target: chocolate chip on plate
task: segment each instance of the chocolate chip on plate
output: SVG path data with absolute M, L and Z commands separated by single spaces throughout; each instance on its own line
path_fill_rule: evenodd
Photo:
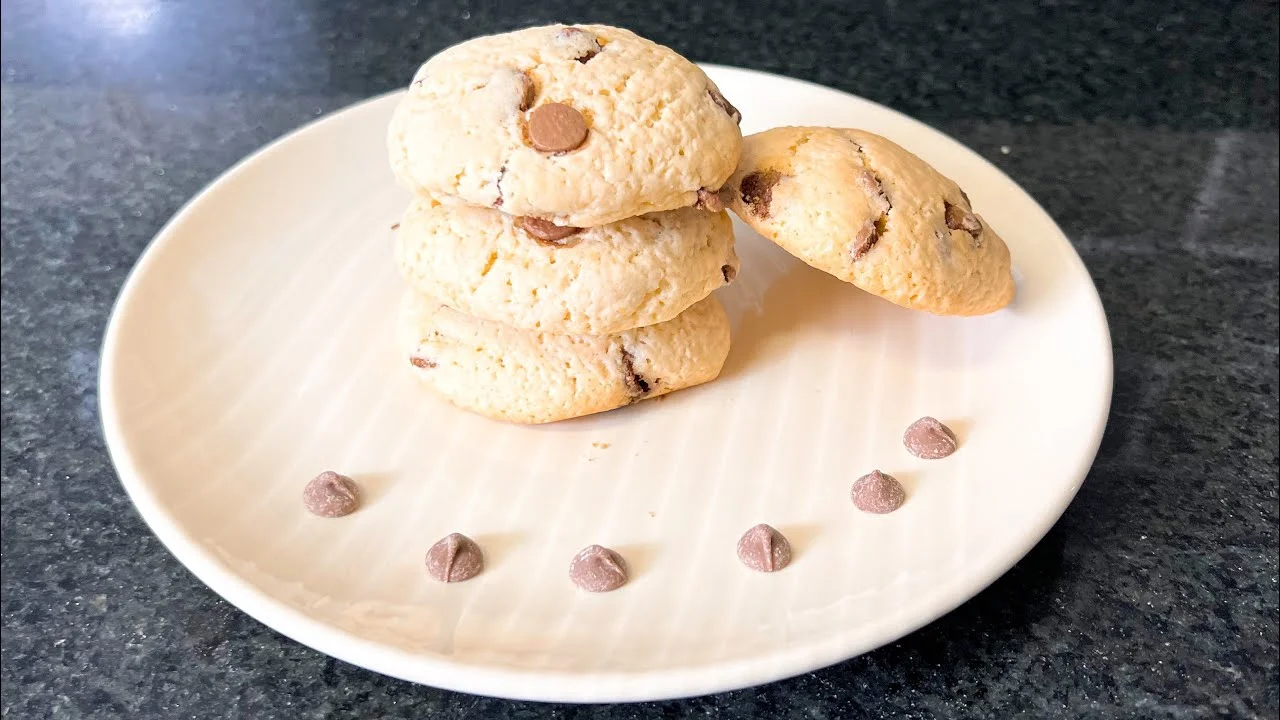
M 561 226 L 549 221 L 534 217 L 523 216 L 516 219 L 516 225 L 540 242 L 559 245 L 564 239 L 581 232 L 581 228 L 569 226 Z
M 775 572 L 784 568 L 790 563 L 792 556 L 792 548 L 787 538 L 770 525 L 761 523 L 751 528 L 742 535 L 737 544 L 737 554 L 742 563 L 751 569 L 762 572 Z
M 303 491 L 303 501 L 308 511 L 317 516 L 328 518 L 342 517 L 351 513 L 358 509 L 360 504 L 359 486 L 351 478 L 332 471 L 324 471 L 308 482 Z
M 862 511 L 877 514 L 890 513 L 901 507 L 905 500 L 905 489 L 896 479 L 877 470 L 873 471 L 854 482 L 851 488 L 851 497 L 855 506 Z
M 933 417 L 925 416 L 912 423 L 905 431 L 903 437 L 903 443 L 909 452 L 923 459 L 937 459 L 944 458 L 952 454 L 957 448 L 957 441 L 955 435 L 949 428 Z
M 620 588 L 628 581 L 627 567 L 622 557 L 614 551 L 599 545 L 591 545 L 579 552 L 573 559 L 570 566 L 569 576 L 573 583 L 582 589 L 591 592 L 607 592 Z
M 527 125 L 529 139 L 534 148 L 540 151 L 554 153 L 564 153 L 576 149 L 584 143 L 588 134 L 588 127 L 585 119 L 580 112 L 567 104 L 559 103 L 550 103 L 539 106 L 530 112 Z
M 483 555 L 479 546 L 471 539 L 459 533 L 452 533 L 431 546 L 426 555 L 425 564 L 430 575 L 437 580 L 448 583 L 460 582 L 473 578 L 483 570 Z

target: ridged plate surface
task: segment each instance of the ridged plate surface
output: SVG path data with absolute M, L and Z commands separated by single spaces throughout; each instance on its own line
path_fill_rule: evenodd
M 891 641 L 952 609 L 1002 574 L 1048 530 L 1078 489 L 1097 450 L 1111 395 L 1111 353 L 1105 318 L 1086 270 L 1054 222 L 1008 178 L 966 148 L 914 120 L 853 96 L 776 76 L 712 66 L 708 71 L 743 113 L 746 133 L 783 124 L 849 125 L 881 133 L 913 150 L 959 182 L 1011 247 L 1020 293 L 1011 309 L 975 319 L 941 318 L 902 310 L 815 271 L 738 225 L 742 272 L 721 296 L 733 320 L 733 349 L 720 381 L 597 417 L 540 427 L 506 425 L 454 410 L 417 386 L 394 351 L 393 317 L 401 287 L 392 264 L 390 228 L 408 199 L 389 177 L 382 138 L 396 96 L 373 99 L 310 125 L 245 160 L 193 200 L 155 239 L 123 290 L 104 344 L 101 393 L 105 432 L 123 483 L 155 533 L 201 580 L 252 616 L 298 641 L 353 663 L 408 680 L 488 695 L 570 701 L 655 699 L 711 692 L 774 680 L 841 660 Z M 306 480 L 327 467 L 354 475 L 367 490 L 367 507 L 346 519 L 320 520 L 304 512 L 299 495 Z M 582 594 L 566 578 L 570 557 L 591 542 L 619 549 L 634 569 L 632 584 L 610 595 Z M 427 578 L 422 559 L 430 543 L 457 530 L 483 545 L 489 569 L 475 581 L 447 586 Z M 772 576 L 746 571 L 733 554 L 740 533 L 766 521 L 792 538 L 794 565 Z M 900 478 L 909 492 L 904 508 L 886 517 L 859 513 L 848 500 L 851 481 L 875 467 Z M 962 449 L 946 461 L 921 461 L 906 453 L 899 438 L 907 423 L 929 413 L 957 430 Z

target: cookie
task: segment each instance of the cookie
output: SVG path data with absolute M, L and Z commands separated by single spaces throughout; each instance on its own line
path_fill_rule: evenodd
M 419 198 L 408 208 L 396 232 L 396 259 L 402 275 L 413 288 L 467 314 L 524 329 L 577 334 L 608 334 L 667 321 L 735 278 L 739 267 L 731 222 L 727 212 L 712 213 L 690 208 L 649 214 L 559 237 L 549 236 L 525 220 L 489 209 L 455 205 Z
M 1002 239 L 976 214 L 962 189 L 914 155 L 883 137 L 852 129 L 785 127 L 754 134 L 745 139 L 742 162 L 720 197 L 753 229 L 810 265 L 901 306 L 943 315 L 976 315 L 994 312 L 1010 303 L 1014 294 L 1009 252 Z
M 675 52 L 622 29 L 600 25 L 568 26 L 554 25 L 476 38 L 444 50 L 421 66 L 394 113 L 387 136 L 392 169 L 400 182 L 415 192 L 442 200 L 498 208 L 512 215 L 541 218 L 563 226 L 586 227 L 602 225 L 640 214 L 696 205 L 700 196 L 710 203 L 738 162 L 742 144 L 738 113 L 701 69 Z
M 457 406 L 491 418 L 520 423 L 545 423 L 601 412 L 710 381 L 718 375 L 730 348 L 729 323 L 723 308 L 714 297 L 707 297 L 667 322 L 610 335 L 569 335 L 521 330 L 462 314 L 412 290 L 402 304 L 399 333 L 405 363 L 426 385 Z

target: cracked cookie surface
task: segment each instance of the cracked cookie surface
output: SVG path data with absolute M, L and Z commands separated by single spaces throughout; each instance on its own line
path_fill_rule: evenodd
M 732 280 L 739 268 L 731 222 L 726 212 L 715 213 L 688 208 L 645 215 L 565 235 L 540 227 L 540 221 L 514 217 L 495 210 L 458 205 L 446 205 L 420 197 L 406 211 L 395 234 L 396 258 L 401 274 L 411 286 L 453 308 L 479 318 L 529 330 L 600 335 L 667 321 Z
M 784 126 L 746 137 L 741 164 L 720 195 L 724 202 L 752 228 L 808 264 L 901 306 L 946 315 L 980 315 L 1008 306 L 1015 294 L 1009 252 L 1003 241 L 973 210 L 968 197 L 960 187 L 916 156 L 879 135 L 851 129 Z
M 521 330 L 464 315 L 423 294 L 409 291 L 402 302 L 398 332 L 404 366 L 435 392 L 460 407 L 494 419 L 527 424 L 552 422 L 606 411 L 713 380 L 719 373 L 728 354 L 731 328 L 724 309 L 714 297 L 707 297 L 666 322 L 609 335 L 573 335 Z
M 719 189 L 735 168 L 741 151 L 740 115 L 702 70 L 672 50 L 618 28 L 600 25 L 564 26 L 556 25 L 476 38 L 444 50 L 422 65 L 395 111 L 387 136 L 392 169 L 400 182 L 416 192 L 441 200 L 497 208 L 514 215 L 540 218 L 561 225 L 590 228 L 644 213 L 694 206 L 705 193 Z

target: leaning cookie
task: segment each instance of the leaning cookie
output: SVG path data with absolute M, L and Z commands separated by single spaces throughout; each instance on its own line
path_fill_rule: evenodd
M 731 343 L 728 318 L 719 302 L 710 296 L 669 321 L 612 335 L 565 335 L 521 330 L 467 316 L 411 290 L 402 305 L 399 333 L 405 363 L 426 385 L 457 406 L 491 418 L 520 423 L 545 423 L 598 413 L 710 381 L 720 373 Z
M 714 193 L 732 173 L 741 152 L 740 116 L 701 69 L 672 50 L 619 28 L 597 25 L 569 27 L 556 25 L 476 38 L 444 50 L 422 65 L 392 118 L 387 139 L 392 168 L 400 182 L 416 192 L 440 199 L 496 208 L 513 215 L 538 217 L 562 225 L 583 227 L 602 225 L 645 213 L 716 202 Z
M 1008 247 L 974 211 L 965 192 L 918 157 L 882 137 L 852 129 L 784 127 L 746 137 L 742 162 L 721 197 L 748 225 L 806 263 L 901 306 L 944 315 L 978 315 L 992 312 L 1010 304 L 1015 292 Z
M 396 257 L 402 275 L 412 287 L 466 314 L 524 329 L 577 334 L 608 334 L 667 321 L 732 280 L 739 271 L 732 226 L 727 212 L 712 213 L 690 208 L 649 214 L 565 235 L 539 220 L 513 217 L 494 210 L 437 202 L 419 197 L 407 210 L 396 233 Z

